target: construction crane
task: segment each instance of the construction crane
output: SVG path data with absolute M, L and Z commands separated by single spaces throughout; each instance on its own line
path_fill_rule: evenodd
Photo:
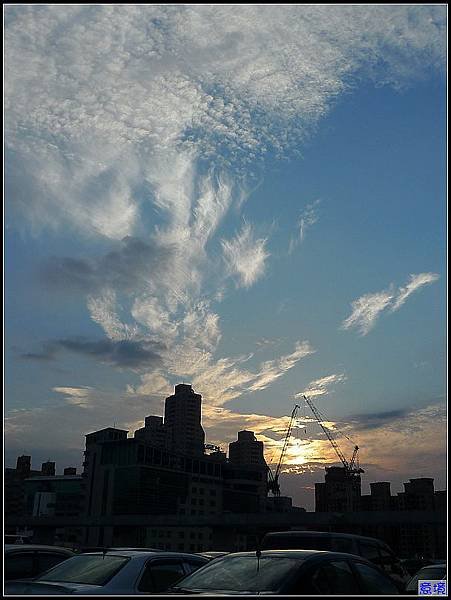
M 284 442 L 280 456 L 274 474 L 268 465 L 268 474 L 269 478 L 268 485 L 268 489 L 272 492 L 274 496 L 280 496 L 280 492 L 279 477 L 283 460 L 285 456 L 293 426 L 293 424 L 300 406 L 296 404 L 293 409 L 287 429 L 285 435 Z
M 337 442 L 328 428 L 324 426 L 323 421 L 324 420 L 318 410 L 310 399 L 303 395 L 305 401 L 312 411 L 315 417 L 331 444 L 344 467 L 347 474 L 352 476 L 357 474 L 364 473 L 364 470 L 360 468 L 358 457 L 359 448 L 356 444 L 351 458 L 349 461 L 346 459 Z

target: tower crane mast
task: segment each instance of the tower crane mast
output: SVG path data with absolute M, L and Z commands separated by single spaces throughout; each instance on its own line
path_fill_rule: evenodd
M 305 401 L 311 410 L 326 436 L 330 442 L 346 471 L 350 475 L 359 474 L 364 472 L 364 470 L 360 468 L 358 461 L 358 453 L 359 447 L 355 444 L 353 454 L 349 462 L 348 462 L 331 432 L 328 428 L 324 426 L 323 421 L 319 412 L 311 400 L 307 396 L 303 395 Z
M 271 492 L 276 496 L 280 496 L 280 492 L 279 477 L 283 461 L 285 456 L 293 426 L 293 424 L 300 406 L 295 403 L 285 435 L 284 442 L 277 466 L 274 473 L 271 470 L 268 465 L 268 472 L 269 478 L 268 487 Z

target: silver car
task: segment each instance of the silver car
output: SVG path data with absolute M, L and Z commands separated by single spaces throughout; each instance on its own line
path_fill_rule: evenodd
M 72 557 L 31 581 L 16 581 L 6 582 L 5 593 L 12 595 L 55 595 L 68 594 L 91 595 L 95 594 L 108 595 L 121 595 L 159 593 L 163 592 L 182 578 L 209 562 L 208 559 L 194 554 L 156 551 L 121 550 L 85 553 Z

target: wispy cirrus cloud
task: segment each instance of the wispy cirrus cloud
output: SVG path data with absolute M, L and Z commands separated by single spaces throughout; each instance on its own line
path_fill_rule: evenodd
M 367 335 L 372 329 L 383 311 L 395 312 L 401 308 L 411 294 L 418 290 L 423 286 L 433 283 L 439 279 L 439 275 L 435 273 L 421 273 L 419 274 L 410 274 L 410 280 L 406 286 L 395 289 L 392 283 L 388 290 L 375 293 L 366 294 L 351 303 L 352 309 L 351 315 L 344 320 L 341 325 L 341 329 L 357 329 L 362 336 Z
M 348 379 L 344 373 L 339 373 L 337 374 L 333 374 L 311 381 L 305 390 L 296 394 L 295 397 L 298 398 L 302 398 L 304 395 L 308 397 L 318 396 L 327 394 L 332 386 L 337 383 L 343 383 Z
M 398 288 L 398 290 L 390 311 L 394 312 L 400 308 L 406 301 L 409 296 L 423 286 L 431 284 L 437 281 L 440 276 L 435 273 L 420 273 L 419 275 L 411 274 L 409 282 L 403 287 Z
M 222 240 L 222 245 L 224 257 L 229 274 L 237 276 L 239 286 L 248 287 L 252 285 L 264 274 L 265 266 L 265 262 L 269 255 L 265 247 L 267 240 L 264 238 L 256 239 L 250 224 L 244 224 L 241 230 L 235 237 L 230 240 Z
M 297 225 L 297 234 L 291 238 L 289 245 L 288 253 L 291 254 L 297 246 L 303 242 L 305 238 L 306 231 L 316 223 L 319 218 L 318 211 L 318 207 L 321 201 L 318 199 L 307 205 L 301 212 Z

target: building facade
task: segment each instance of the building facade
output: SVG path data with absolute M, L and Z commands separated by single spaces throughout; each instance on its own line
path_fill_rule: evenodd
M 237 441 L 230 444 L 228 461 L 225 454 L 218 450 L 210 454 L 205 453 L 205 436 L 201 423 L 201 395 L 194 393 L 191 386 L 180 384 L 175 387 L 175 393 L 166 399 L 164 419 L 153 415 L 146 418 L 144 427 L 137 430 L 132 438 L 126 430 L 107 428 L 87 435 L 83 477 L 86 486 L 85 516 L 93 521 L 117 517 L 144 515 L 174 515 L 208 519 L 224 512 L 257 513 L 265 510 L 267 493 L 267 469 L 263 454 L 263 444 L 257 441 L 253 432 L 239 432 Z M 153 530 L 159 536 L 161 531 L 154 528 L 145 531 L 141 528 L 129 529 L 99 526 L 89 528 L 87 543 L 91 545 L 143 543 L 143 535 L 147 543 L 155 544 Z M 199 540 L 190 541 L 192 530 L 170 532 L 171 540 L 165 534 L 162 543 L 176 549 L 200 545 Z M 207 540 L 208 531 L 203 531 L 203 539 Z

